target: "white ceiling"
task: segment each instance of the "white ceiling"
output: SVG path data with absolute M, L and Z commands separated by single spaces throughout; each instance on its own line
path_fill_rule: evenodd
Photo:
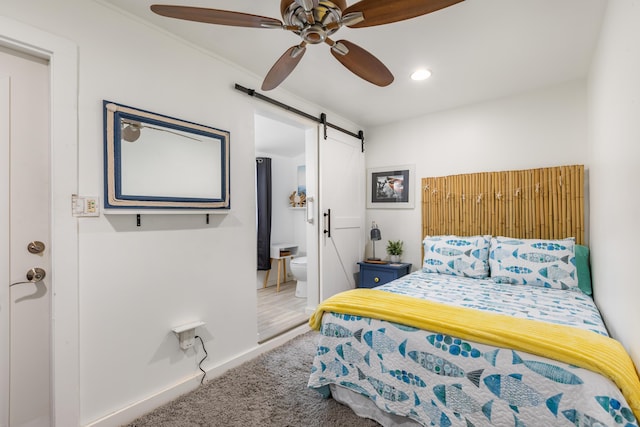
M 329 110 L 337 113 L 366 128 L 455 107 L 510 95 L 585 77 L 597 39 L 607 0 L 466 0 L 448 8 L 410 20 L 361 29 L 342 28 L 331 37 L 335 40 L 346 39 L 366 49 L 383 62 L 395 76 L 395 81 L 387 87 L 377 87 L 352 74 L 333 58 L 326 44 L 308 46 L 306 54 L 297 67 L 278 89 L 263 94 L 278 100 L 278 91 L 285 90 Z M 239 65 L 262 79 L 274 63 L 289 47 L 299 44 L 300 38 L 291 32 L 275 29 L 242 28 L 207 24 L 167 18 L 151 13 L 150 4 L 161 3 L 230 10 L 280 19 L 279 0 L 102 0 Z M 428 67 L 434 75 L 426 81 L 417 83 L 410 80 L 409 76 L 416 67 Z

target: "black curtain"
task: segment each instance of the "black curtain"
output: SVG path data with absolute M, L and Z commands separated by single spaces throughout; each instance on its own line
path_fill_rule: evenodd
M 272 204 L 272 181 L 271 158 L 259 157 L 256 160 L 257 192 L 257 270 L 271 270 L 270 252 L 271 230 Z

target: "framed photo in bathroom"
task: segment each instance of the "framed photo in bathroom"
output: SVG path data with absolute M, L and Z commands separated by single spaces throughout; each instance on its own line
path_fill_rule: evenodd
M 415 165 L 403 165 L 397 166 L 371 168 L 367 169 L 367 208 L 379 209 L 383 208 L 409 209 L 414 207 L 414 190 L 413 185 L 415 170 Z

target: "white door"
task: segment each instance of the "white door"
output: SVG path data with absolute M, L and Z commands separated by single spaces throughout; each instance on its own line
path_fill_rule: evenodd
M 0 82 L 4 88 L 0 93 L 2 134 L 0 141 L 3 158 L 0 180 L 0 242 L 3 261 L 0 265 L 3 291 L 0 295 L 0 307 L 3 314 L 2 335 L 10 337 L 0 345 L 3 377 L 8 376 L 9 387 L 3 386 L 3 401 L 1 407 L 7 411 L 0 420 L 0 425 L 21 426 L 37 427 L 51 425 L 51 357 L 50 220 L 50 168 L 49 107 L 50 103 L 49 82 L 49 67 L 47 61 L 3 48 L 0 52 Z M 8 252 L 9 263 L 5 262 L 4 257 Z M 7 163 L 6 153 L 10 154 Z
M 360 140 L 329 128 L 327 132 L 327 139 L 319 138 L 320 168 L 320 217 L 322 232 L 320 247 L 320 301 L 342 291 L 356 287 L 357 262 L 361 260 L 364 254 L 365 175 L 364 160 Z M 324 134 L 323 128 L 319 134 Z

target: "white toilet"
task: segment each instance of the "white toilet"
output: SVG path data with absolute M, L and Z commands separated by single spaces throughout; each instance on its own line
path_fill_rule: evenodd
M 290 270 L 294 277 L 297 281 L 295 296 L 301 298 L 307 298 L 307 256 L 300 256 L 292 259 L 290 263 Z

